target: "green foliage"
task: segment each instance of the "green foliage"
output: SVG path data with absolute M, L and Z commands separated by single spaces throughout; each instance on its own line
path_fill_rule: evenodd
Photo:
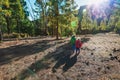
M 70 30 L 73 28 L 69 29 L 69 27 L 72 27 L 71 24 L 72 21 L 76 21 L 76 24 L 77 24 L 76 18 L 73 16 L 73 13 L 75 9 L 75 5 L 72 4 L 74 4 L 74 0 L 70 1 L 72 0 L 48 0 L 47 2 L 39 0 L 37 0 L 38 3 L 41 9 L 40 18 L 41 16 L 41 22 L 42 22 L 40 27 L 41 27 L 40 31 L 42 30 L 43 34 L 45 31 L 43 31 L 45 29 L 47 34 L 51 35 L 55 36 L 54 35 L 58 36 L 59 35 L 65 35 L 68 33 L 64 31 L 67 30 L 64 28 L 68 27 L 66 28 Z M 48 21 L 47 28 L 46 25 L 46 21 Z M 76 25 L 74 25 L 74 27 L 78 26 Z M 46 8 L 47 6 L 48 8 L 48 9 Z M 48 15 L 45 15 L 46 14 Z
M 26 19 L 27 20 L 22 20 L 21 24 L 22 26 L 20 28 L 21 33 L 26 33 L 32 36 L 33 34 L 34 36 L 34 29 L 33 22 L 30 22 L 30 21 Z
M 26 38 L 30 36 L 26 33 L 21 33 L 20 36 L 22 38 Z
M 13 33 L 9 35 L 9 38 L 19 38 L 19 34 L 15 33 Z
M 118 33 L 120 32 L 119 27 L 120 23 L 119 25 L 120 18 L 119 16 L 120 14 L 120 9 L 118 8 L 113 9 L 115 10 L 111 9 L 108 9 L 108 11 L 112 11 L 110 13 L 112 14 L 108 15 L 106 13 L 106 16 L 102 17 L 104 16 L 100 17 L 100 15 L 98 18 L 94 18 L 93 20 L 92 16 L 93 16 L 90 12 L 89 8 L 87 8 L 86 11 L 82 12 L 84 11 L 79 11 L 79 18 L 82 17 L 82 19 L 80 20 L 83 20 L 79 22 L 81 22 L 81 26 L 79 23 L 81 30 L 82 31 L 86 31 L 84 30 L 90 31 L 94 32 L 92 33 L 103 32 L 114 31 Z M 98 25 L 99 24 L 101 25 Z
M 82 30 L 92 30 L 94 26 L 93 26 L 91 18 L 88 16 L 88 11 L 84 12 L 83 14 L 82 25 L 81 23 L 82 27 L 81 26 Z
M 116 32 L 120 34 L 120 19 L 116 24 L 116 26 L 114 30 Z
M 71 36 L 75 33 L 74 32 L 72 28 L 67 28 L 67 26 L 64 30 L 64 32 L 62 32 L 62 36 Z
M 91 18 L 92 14 L 89 9 L 89 8 L 85 10 L 86 6 L 82 6 L 80 9 L 80 11 L 75 10 L 76 6 L 76 5 L 74 2 L 74 0 L 36 0 L 35 7 L 34 9 L 33 6 L 29 6 L 32 8 L 32 13 L 38 14 L 36 15 L 35 16 L 30 14 L 29 10 L 27 6 L 27 2 L 24 0 L 0 0 L 0 4 L 2 7 L 0 6 L 0 33 L 2 33 L 4 34 L 4 38 L 12 38 L 23 37 L 21 38 L 27 37 L 27 35 L 33 36 L 42 35 L 50 35 L 54 36 L 56 35 L 63 36 L 67 36 L 71 35 L 76 34 L 77 31 L 79 27 L 77 27 L 80 25 L 81 27 L 81 31 L 89 31 L 95 33 L 105 31 L 114 31 L 118 33 L 120 33 L 120 9 L 118 8 L 113 9 L 115 10 L 109 9 L 106 11 L 111 13 L 108 14 L 108 15 L 103 17 L 104 18 L 98 21 L 96 17 L 94 20 Z M 28 15 L 31 15 L 31 16 L 34 20 L 32 21 L 28 20 Z M 100 22 L 100 24 L 98 27 L 98 22 Z M 9 33 L 10 31 L 10 34 L 9 35 L 5 33 Z M 103 11 L 104 13 L 104 9 L 100 11 Z M 110 17 L 108 16 L 110 14 Z M 40 17 L 40 19 L 37 18 Z M 78 23 L 80 24 L 78 26 Z M 80 23 L 81 21 L 81 26 Z M 78 14 L 80 15 L 77 15 Z
M 3 34 L 3 38 L 19 38 L 19 34 L 15 33 L 10 33 L 12 34 Z
M 71 24 L 72 27 L 78 26 L 77 25 L 76 21 L 72 21 Z
M 9 37 L 14 38 L 19 36 L 20 37 L 25 37 L 25 34 L 32 35 L 30 36 L 36 35 L 60 35 L 62 36 L 67 35 L 65 36 L 70 35 L 75 34 L 75 33 L 77 26 L 78 22 L 77 21 L 77 17 L 73 16 L 79 12 L 75 11 L 76 5 L 74 4 L 74 0 L 42 0 L 37 0 L 35 4 L 36 6 L 35 10 L 31 5 L 32 10 L 33 9 L 32 13 L 36 13 L 36 14 L 40 15 L 40 19 L 32 21 L 29 21 L 25 15 L 27 11 L 29 15 L 30 14 L 26 5 L 27 5 L 26 1 L 22 0 L 14 0 L 16 1 L 9 0 L 5 0 L 7 1 L 0 2 L 0 5 L 1 3 L 3 7 L 1 8 L 0 6 L 0 12 L 1 10 L 3 14 L 0 15 L 1 18 L 0 19 L 1 22 L 0 23 L 2 26 L 2 31 L 3 33 L 12 32 L 8 35 L 4 34 L 4 38 L 7 37 L 5 38 Z M 31 17 L 35 19 L 35 16 L 31 16 Z M 58 30 L 55 28 L 58 27 Z M 65 4 L 62 3 L 64 2 Z M 73 24 L 72 26 L 71 23 Z M 71 22 L 75 22 L 73 23 Z M 58 31 L 58 34 L 57 33 Z
M 3 36 L 3 38 L 25 38 L 29 36 L 27 33 L 23 33 L 19 34 L 14 32 L 10 34 L 8 34 L 4 33 Z
M 105 21 L 102 21 L 100 25 L 100 30 L 105 31 L 106 29 L 106 25 Z

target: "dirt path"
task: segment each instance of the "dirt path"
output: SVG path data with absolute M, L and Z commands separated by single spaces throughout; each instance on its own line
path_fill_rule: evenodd
M 69 43 L 68 45 L 69 39 L 57 40 L 52 39 L 54 38 L 47 38 L 32 40 L 20 41 L 16 43 L 16 42 L 9 43 L 7 42 L 0 44 L 0 57 L 1 55 L 0 62 L 0 79 L 3 80 L 120 80 L 120 36 L 116 34 L 112 34 L 107 33 L 107 34 L 88 35 L 85 37 L 81 36 L 82 40 L 84 43 L 81 50 L 81 53 L 78 55 L 73 54 L 71 50 Z

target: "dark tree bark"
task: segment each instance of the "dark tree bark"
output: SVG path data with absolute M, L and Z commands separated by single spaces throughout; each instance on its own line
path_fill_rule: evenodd
M 58 33 L 59 25 L 58 20 L 59 12 L 58 5 L 58 1 L 56 4 L 56 39 L 59 39 L 59 31 Z
M 7 24 L 7 33 L 10 34 L 11 33 L 10 26 L 10 18 L 9 17 L 5 17 Z
M 4 40 L 3 39 L 1 27 L 0 25 L 0 41 Z
M 20 20 L 16 19 L 17 23 L 16 28 L 17 26 L 17 33 L 21 34 L 20 33 L 20 28 L 19 21 Z

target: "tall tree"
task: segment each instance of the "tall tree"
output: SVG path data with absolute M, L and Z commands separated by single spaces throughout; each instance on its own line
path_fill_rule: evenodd
M 40 12 L 40 18 L 42 18 L 42 26 L 41 26 L 44 30 L 44 34 L 47 35 L 47 24 L 46 26 L 47 20 L 47 10 L 48 4 L 48 0 L 37 0 L 37 4 L 36 4 L 39 8 L 38 12 Z
M 45 32 L 48 32 L 46 31 L 47 27 L 46 25 L 49 24 L 47 23 L 51 24 L 52 28 L 53 26 L 52 30 L 53 28 L 52 33 L 54 33 L 56 35 L 56 39 L 60 38 L 59 37 L 59 29 L 60 29 L 59 25 L 61 20 L 60 21 L 60 17 L 63 13 L 65 15 L 66 13 L 69 17 L 69 15 L 72 11 L 74 6 L 75 9 L 75 5 L 72 4 L 74 4 L 74 0 L 37 0 L 38 3 L 41 9 L 41 15 L 40 13 L 41 17 L 39 17 L 43 19 L 43 25 L 44 23 L 43 27 L 45 28 Z M 68 18 L 67 22 L 69 20 Z
M 74 0 L 52 0 L 51 2 L 53 10 L 53 16 L 55 17 L 56 23 L 55 21 L 56 26 L 55 24 L 56 30 L 56 39 L 60 38 L 59 37 L 59 27 L 60 17 L 59 16 L 63 14 L 68 16 L 65 17 L 68 17 L 66 21 L 70 20 L 70 15 L 68 15 L 72 13 L 72 12 L 76 7 L 75 8 L 76 4 L 75 6 L 74 3 L 75 5 Z M 69 21 L 69 23 L 70 23 L 70 22 Z
M 25 18 L 24 11 L 22 6 L 22 2 L 21 4 L 20 0 L 16 0 L 12 1 L 14 0 L 9 0 L 10 2 L 10 6 L 12 13 L 12 18 L 16 20 L 16 23 L 17 33 L 20 33 L 20 27 L 22 26 L 21 23 L 24 18 Z
M 6 20 L 7 26 L 7 33 L 10 34 L 11 32 L 10 25 L 10 21 L 11 13 L 9 0 L 5 0 L 4 2 L 3 0 L 1 1 L 2 3 L 2 11 L 3 15 Z

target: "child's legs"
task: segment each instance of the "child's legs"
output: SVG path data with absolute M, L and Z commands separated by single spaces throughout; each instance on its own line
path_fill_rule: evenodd
M 78 48 L 76 48 L 76 54 L 78 54 Z
M 80 53 L 80 49 L 79 47 L 78 54 Z
M 75 49 L 75 45 L 72 45 L 72 48 L 73 52 L 74 52 L 76 48 Z
M 79 54 L 80 52 L 80 48 L 76 48 L 76 54 Z

